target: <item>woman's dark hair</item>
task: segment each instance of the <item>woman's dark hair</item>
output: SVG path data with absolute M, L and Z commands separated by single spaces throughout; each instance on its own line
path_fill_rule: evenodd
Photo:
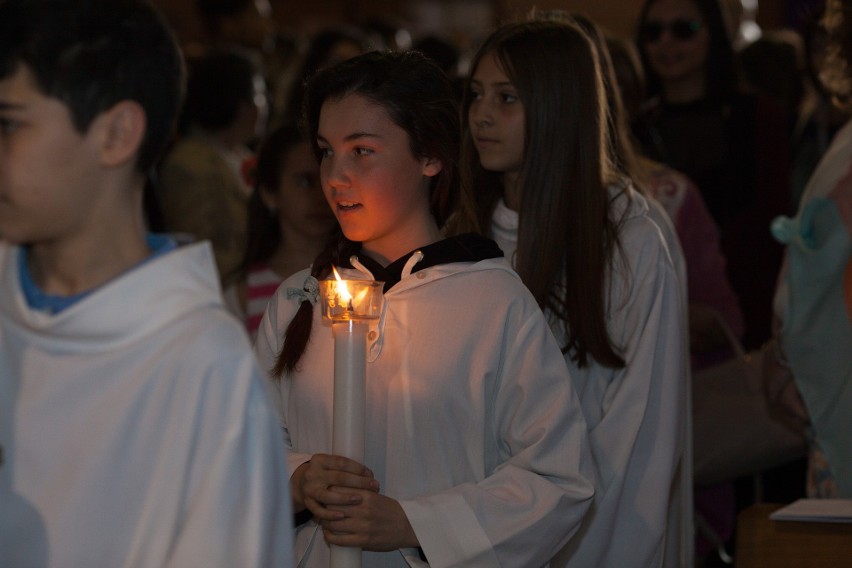
M 458 181 L 459 115 L 451 84 L 441 69 L 433 62 L 418 52 L 370 52 L 319 72 L 306 84 L 305 115 L 309 135 L 319 160 L 321 155 L 316 141 L 321 110 L 326 100 L 338 101 L 350 95 L 357 95 L 384 109 L 391 121 L 407 132 L 412 156 L 436 159 L 443 165 L 441 171 L 432 178 L 430 189 L 431 211 L 439 227 L 443 227 L 460 202 L 460 189 Z M 304 301 L 285 332 L 283 346 L 271 374 L 276 377 L 295 370 L 310 337 L 313 318 L 312 304 Z M 314 261 L 311 274 L 319 280 L 326 278 L 331 271 L 332 264 L 342 265 L 360 248 L 360 244 L 350 241 L 339 234 Z
M 597 52 L 585 33 L 573 23 L 540 20 L 511 23 L 494 32 L 478 51 L 471 65 L 473 74 L 484 56 L 493 54 L 517 91 L 524 110 L 524 155 L 518 182 L 521 186 L 516 270 L 541 307 L 556 315 L 564 328 L 566 343 L 562 348 L 581 366 L 588 365 L 590 356 L 604 366 L 619 367 L 625 365 L 606 329 L 609 269 L 618 243 L 618 220 L 610 218 L 609 185 L 619 180 L 608 149 L 608 104 Z M 466 120 L 462 145 L 462 185 L 473 189 L 479 228 L 488 233 L 494 208 L 503 191 L 499 173 L 483 170 Z M 468 117 L 472 101 L 470 85 L 471 75 L 465 89 L 463 116 Z M 469 229 L 460 218 L 459 232 Z
M 704 65 L 705 73 L 705 97 L 709 99 L 726 100 L 739 87 L 739 73 L 736 56 L 719 0 L 691 0 L 701 13 L 703 24 L 709 32 L 709 42 L 706 61 Z M 661 95 L 662 89 L 661 82 L 651 67 L 637 29 L 636 39 L 643 65 L 646 72 L 648 94 L 653 97 Z M 639 14 L 638 22 L 640 26 L 646 22 L 650 8 L 657 0 L 645 0 Z

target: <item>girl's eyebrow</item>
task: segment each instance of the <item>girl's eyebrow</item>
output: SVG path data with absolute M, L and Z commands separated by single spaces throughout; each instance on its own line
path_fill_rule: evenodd
M 13 110 L 21 110 L 25 108 L 23 104 L 17 104 L 0 101 L 0 111 Z
M 497 87 L 514 87 L 514 84 L 510 81 L 500 81 L 498 82 L 492 82 L 491 85 Z M 476 79 L 471 79 L 471 84 L 474 84 L 478 86 L 482 86 L 482 82 Z
M 383 138 L 378 134 L 367 132 L 358 131 L 347 135 L 343 139 L 344 142 L 349 142 L 360 139 L 364 138 L 379 139 Z M 317 134 L 317 141 L 320 142 L 328 143 L 324 136 Z

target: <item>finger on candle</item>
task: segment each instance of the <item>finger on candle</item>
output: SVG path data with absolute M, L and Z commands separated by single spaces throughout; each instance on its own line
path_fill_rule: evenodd
M 354 489 L 374 490 L 375 480 L 364 476 L 340 472 L 335 472 L 329 474 L 326 478 L 326 486 L 336 486 Z
M 317 522 L 325 520 L 330 521 L 343 519 L 345 517 L 345 513 L 339 510 L 333 510 L 326 507 L 320 502 L 312 498 L 305 498 L 305 504 Z
M 338 503 L 344 505 L 352 505 L 361 503 L 363 500 L 362 496 L 358 493 L 346 490 L 349 488 L 336 486 L 331 486 L 328 490 L 346 496 L 346 503 Z
M 374 474 L 368 467 L 356 461 L 346 457 L 338 455 L 324 454 L 316 454 L 310 459 L 313 463 L 316 459 L 317 465 L 325 469 L 346 472 L 369 478 L 373 478 Z
M 335 506 L 341 506 L 359 504 L 363 499 L 359 493 L 348 488 L 336 486 L 332 486 L 317 492 L 311 496 L 326 507 Z

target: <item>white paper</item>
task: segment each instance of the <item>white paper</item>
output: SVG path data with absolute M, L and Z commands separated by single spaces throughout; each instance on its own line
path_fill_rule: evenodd
M 852 499 L 799 499 L 791 504 L 775 511 L 769 515 L 771 520 L 784 521 L 827 522 L 844 523 L 852 523 Z

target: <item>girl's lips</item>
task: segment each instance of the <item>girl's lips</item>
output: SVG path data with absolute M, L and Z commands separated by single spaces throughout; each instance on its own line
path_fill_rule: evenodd
M 337 210 L 342 212 L 346 212 L 355 210 L 361 207 L 361 204 L 353 202 L 338 202 L 336 205 Z
M 496 145 L 500 142 L 496 139 L 490 138 L 478 138 L 480 137 L 474 139 L 475 145 L 478 147 L 484 147 Z

